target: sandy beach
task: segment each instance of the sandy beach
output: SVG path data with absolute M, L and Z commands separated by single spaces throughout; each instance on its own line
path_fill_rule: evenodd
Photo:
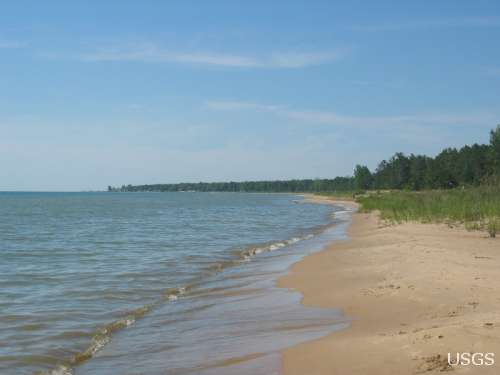
M 305 343 L 283 351 L 283 370 L 285 375 L 330 375 L 369 374 L 398 375 L 448 371 L 467 374 L 500 374 L 500 239 L 491 239 L 485 232 L 469 232 L 462 228 L 444 225 L 415 223 L 390 225 L 381 222 L 376 214 L 354 213 L 348 240 L 332 244 L 323 251 L 309 256 L 293 266 L 288 275 L 279 280 L 279 286 L 295 289 L 303 294 L 303 303 L 308 306 L 339 308 L 353 321 L 351 327 L 318 340 Z M 495 353 L 495 365 L 472 365 L 448 366 L 448 353 L 458 353 Z

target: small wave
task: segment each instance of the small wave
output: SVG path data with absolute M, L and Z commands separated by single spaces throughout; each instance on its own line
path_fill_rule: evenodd
M 47 372 L 40 373 L 40 375 L 73 375 L 72 368 L 90 359 L 108 343 L 110 342 L 113 334 L 120 330 L 128 327 L 135 323 L 137 319 L 139 319 L 153 309 L 154 304 L 150 304 L 129 312 L 126 317 L 115 321 L 101 328 L 94 333 L 92 337 L 91 342 L 84 350 L 73 355 L 73 356 L 67 363 L 58 365 L 57 367 Z
M 252 247 L 245 250 L 241 253 L 241 261 L 249 261 L 253 257 L 259 254 L 266 252 L 270 252 L 278 250 L 306 239 L 312 238 L 315 234 L 309 234 L 302 237 L 293 237 L 287 240 L 279 241 L 268 244 L 264 246 Z
M 73 375 L 73 371 L 72 370 L 69 366 L 63 365 L 60 365 L 55 368 L 56 369 L 49 370 L 51 371 L 39 373 L 39 375 Z
M 163 297 L 154 303 L 139 308 L 128 313 L 126 317 L 115 321 L 96 331 L 92 336 L 90 344 L 82 351 L 76 354 L 69 360 L 59 365 L 50 371 L 38 375 L 73 375 L 72 368 L 90 359 L 110 342 L 113 334 L 132 325 L 139 319 L 151 311 L 156 306 L 164 302 L 175 302 L 193 288 L 197 284 L 190 284 L 186 286 L 168 289 L 164 292 Z M 210 271 L 214 271 L 217 273 L 230 266 L 246 261 L 250 261 L 252 257 L 267 252 L 275 251 L 304 240 L 314 237 L 316 232 L 299 237 L 293 237 L 289 239 L 248 248 L 239 253 L 239 259 L 234 259 L 230 261 L 224 261 L 215 263 L 210 266 Z
M 175 301 L 179 299 L 179 297 L 185 294 L 186 294 L 188 287 L 180 287 L 176 288 L 173 288 L 169 289 L 165 292 L 165 296 L 168 301 Z
M 275 244 L 273 244 L 269 246 L 269 251 L 274 251 L 286 246 L 286 244 L 281 242 Z

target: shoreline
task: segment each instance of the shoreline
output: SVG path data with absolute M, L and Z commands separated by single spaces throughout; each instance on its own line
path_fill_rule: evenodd
M 450 228 L 446 225 L 409 223 L 396 225 L 383 225 L 375 213 L 353 213 L 351 226 L 348 231 L 349 239 L 333 243 L 322 251 L 307 256 L 290 268 L 289 273 L 278 280 L 277 286 L 295 290 L 303 294 L 302 303 L 307 306 L 342 309 L 346 317 L 352 320 L 352 326 L 319 339 L 282 350 L 282 367 L 284 375 L 348 375 L 437 373 L 444 371 L 472 374 L 498 374 L 500 363 L 500 243 L 483 232 L 469 232 L 461 228 Z M 459 353 L 496 353 L 496 364 L 488 366 L 448 366 L 447 355 Z M 306 200 L 343 205 L 356 203 L 348 201 L 337 201 L 326 198 L 306 196 Z

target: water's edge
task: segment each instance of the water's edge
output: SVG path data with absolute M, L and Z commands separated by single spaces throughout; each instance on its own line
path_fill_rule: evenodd
M 275 283 L 279 284 L 280 279 L 290 274 L 295 266 L 306 260 L 308 257 L 325 251 L 329 251 L 329 247 L 340 240 L 349 240 L 348 230 L 352 224 L 352 215 L 358 211 L 358 206 L 349 202 L 341 201 L 336 201 L 325 198 L 308 195 L 305 195 L 303 200 L 311 203 L 322 204 L 330 204 L 342 208 L 344 210 L 335 212 L 335 216 L 342 215 L 343 219 L 349 223 L 345 227 L 344 232 L 345 238 L 341 239 L 334 239 L 326 244 L 321 250 L 308 254 L 307 254 L 297 261 L 290 265 L 285 275 L 280 276 Z M 286 347 L 280 350 L 279 356 L 280 358 L 280 375 L 283 375 L 282 364 L 282 358 L 283 354 L 286 350 L 308 342 L 320 339 L 340 330 L 349 328 L 351 324 L 351 319 L 343 314 L 342 309 L 341 311 L 344 318 L 344 323 L 339 325 L 333 332 L 327 332 L 322 336 L 303 342 Z M 301 295 L 300 303 L 302 306 L 306 306 L 303 302 L 304 298 L 304 294 L 292 287 L 280 286 L 281 288 L 285 288 Z M 339 223 L 332 223 L 330 228 L 335 227 Z
M 348 230 L 352 223 L 352 214 L 358 211 L 357 204 L 353 204 L 349 201 L 335 201 L 325 198 L 305 194 L 299 203 L 311 203 L 325 205 L 330 205 L 341 209 L 333 213 L 334 221 L 321 229 L 317 234 L 322 235 L 329 231 L 336 232 L 321 248 L 300 255 L 299 259 L 288 265 L 285 271 L 275 276 L 274 283 L 275 287 L 279 289 L 285 290 L 299 296 L 297 303 L 304 308 L 307 308 L 303 303 L 304 295 L 299 291 L 295 289 L 279 285 L 280 278 L 287 276 L 297 264 L 301 263 L 308 257 L 324 251 L 328 251 L 329 247 L 339 241 L 349 240 L 348 234 Z M 282 375 L 282 353 L 287 349 L 312 341 L 320 339 L 340 330 L 347 329 L 351 326 L 351 319 L 343 314 L 342 309 L 320 308 L 315 308 L 326 311 L 330 310 L 340 312 L 340 316 L 330 322 L 330 327 L 315 335 L 308 339 L 285 345 L 278 350 L 265 353 L 261 353 L 254 358 L 242 358 L 241 361 L 256 362 L 261 361 L 260 366 L 256 364 L 243 367 L 243 370 L 250 368 L 250 372 L 241 372 L 243 374 L 253 374 L 252 369 L 257 369 L 259 374 Z M 279 364 L 277 369 L 272 361 L 273 357 Z M 240 373 L 239 368 L 234 368 L 235 372 L 229 371 L 230 374 L 236 373 Z M 233 366 L 233 363 L 228 363 L 227 368 Z

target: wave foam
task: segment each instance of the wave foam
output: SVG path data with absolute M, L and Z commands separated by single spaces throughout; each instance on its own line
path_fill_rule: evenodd
M 293 237 L 289 239 L 272 243 L 265 246 L 253 247 L 246 250 L 241 253 L 241 261 L 249 261 L 253 257 L 262 253 L 274 251 L 281 249 L 289 245 L 291 245 L 303 240 L 312 238 L 315 234 L 309 234 L 302 237 Z
M 40 375 L 73 375 L 73 372 L 70 367 L 63 365 L 59 365 L 61 366 L 57 366 L 56 368 L 49 371 L 40 373 Z

